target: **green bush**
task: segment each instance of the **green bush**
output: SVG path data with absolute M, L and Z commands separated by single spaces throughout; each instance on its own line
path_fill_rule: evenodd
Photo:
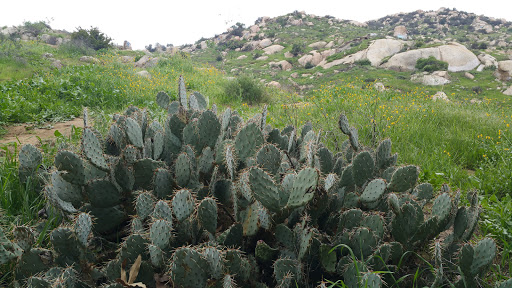
M 89 47 L 97 51 L 101 49 L 107 49 L 112 47 L 112 39 L 107 36 L 96 27 L 91 27 L 89 30 L 78 27 L 76 31 L 71 34 L 71 39 L 75 41 L 80 41 Z
M 52 28 L 44 21 L 40 21 L 34 22 L 27 21 L 23 23 L 23 27 L 25 31 L 30 33 L 34 36 L 36 37 L 42 34 L 46 31 Z
M 427 57 L 429 58 L 422 58 L 418 59 L 415 68 L 421 71 L 431 72 L 435 71 L 446 70 L 448 69 L 448 63 L 443 61 L 438 60 L 434 57 L 432 56 Z
M 362 59 L 364 60 L 359 60 L 354 62 L 355 65 L 364 66 L 371 66 L 371 61 L 367 59 Z
M 249 104 L 261 102 L 265 96 L 264 89 L 256 80 L 251 77 L 246 75 L 242 75 L 235 80 L 228 82 L 225 87 L 225 93 L 228 99 L 240 99 L 249 103 Z
M 292 47 L 291 52 L 295 57 L 303 53 L 304 53 L 304 45 L 299 44 L 295 43 L 294 43 Z
M 314 66 L 311 62 L 307 62 L 304 67 L 306 68 L 304 69 L 309 69 L 314 68 Z

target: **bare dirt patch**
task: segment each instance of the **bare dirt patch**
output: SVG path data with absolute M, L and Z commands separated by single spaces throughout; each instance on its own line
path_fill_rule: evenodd
M 69 121 L 36 126 L 30 124 L 26 124 L 4 127 L 8 131 L 4 136 L 0 138 L 0 146 L 7 145 L 10 143 L 18 143 L 19 145 L 28 144 L 38 145 L 40 142 L 39 138 L 42 142 L 54 140 L 55 136 L 55 131 L 58 131 L 66 137 L 70 136 L 73 126 L 83 128 L 83 118 L 76 118 Z

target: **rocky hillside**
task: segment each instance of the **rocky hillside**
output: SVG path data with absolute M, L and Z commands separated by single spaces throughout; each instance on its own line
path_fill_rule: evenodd
M 512 69 L 512 22 L 450 9 L 442 8 L 436 11 L 418 11 L 391 15 L 364 23 L 339 19 L 329 16 L 317 16 L 296 11 L 286 15 L 273 18 L 261 17 L 250 28 L 238 23 L 223 33 L 209 39 L 201 39 L 194 44 L 178 47 L 181 51 L 189 53 L 199 62 L 207 62 L 231 74 L 246 73 L 253 74 L 268 85 L 292 89 L 300 93 L 323 83 L 343 77 L 337 73 L 365 72 L 376 80 L 384 82 L 383 86 L 396 86 L 400 88 L 408 84 L 394 85 L 395 80 L 405 78 L 421 85 L 445 85 L 454 84 L 453 89 L 466 98 L 465 91 L 480 98 L 500 94 L 511 95 L 510 80 Z M 431 56 L 448 64 L 446 72 L 420 73 L 415 67 L 417 60 Z M 388 74 L 387 81 L 382 77 L 381 73 Z M 493 79 L 498 80 L 491 84 Z

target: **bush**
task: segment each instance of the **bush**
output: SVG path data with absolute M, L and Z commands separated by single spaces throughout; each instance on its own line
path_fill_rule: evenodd
M 304 53 L 304 45 L 299 44 L 295 43 L 294 43 L 292 47 L 291 52 L 295 57 L 299 55 L 300 54 Z
M 112 47 L 112 39 L 107 36 L 96 27 L 91 27 L 89 30 L 78 27 L 76 31 L 71 34 L 71 39 L 81 41 L 86 45 L 94 50 L 107 49 Z
M 25 31 L 30 33 L 34 36 L 36 37 L 42 34 L 46 31 L 52 28 L 44 21 L 33 22 L 27 21 L 23 23 L 23 27 Z
M 305 69 L 309 69 L 314 68 L 314 66 L 311 62 L 307 62 L 305 65 Z
M 364 66 L 371 66 L 371 61 L 367 59 L 362 59 L 364 60 L 359 60 L 354 62 L 355 65 Z
M 421 71 L 431 72 L 436 71 L 443 70 L 447 70 L 448 68 L 448 63 L 443 61 L 437 60 L 435 57 L 431 56 L 427 58 L 422 58 L 418 59 L 415 68 Z
M 220 55 L 219 54 L 216 58 L 216 62 L 217 61 L 219 62 L 223 60 L 223 57 Z
M 225 93 L 228 99 L 239 99 L 243 101 L 248 102 L 249 104 L 261 102 L 265 96 L 264 89 L 255 79 L 246 75 L 241 75 L 236 80 L 230 81 L 228 83 L 225 87 Z

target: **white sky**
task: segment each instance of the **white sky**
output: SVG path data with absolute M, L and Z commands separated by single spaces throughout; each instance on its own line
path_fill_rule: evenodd
M 436 10 L 441 7 L 454 8 L 458 10 L 512 21 L 512 3 L 505 4 L 509 1 L 499 0 L 476 1 L 472 0 L 430 0 L 426 1 L 404 0 L 329 1 L 319 0 L 271 1 L 267 0 L 245 1 L 241 0 L 179 1 L 174 0 L 162 1 L 158 0 L 142 1 L 127 0 L 123 1 L 99 0 L 78 1 L 68 0 L 0 0 L 0 27 L 18 25 L 26 21 L 50 20 L 51 28 L 72 31 L 79 26 L 83 28 L 97 27 L 120 45 L 125 40 L 130 41 L 135 49 L 143 49 L 146 45 L 155 43 L 180 45 L 194 42 L 202 37 L 208 38 L 221 33 L 238 21 L 250 27 L 258 17 L 265 16 L 276 17 L 296 10 L 319 16 L 329 15 L 342 19 L 364 21 L 370 20 L 401 12 L 411 12 L 417 10 Z

